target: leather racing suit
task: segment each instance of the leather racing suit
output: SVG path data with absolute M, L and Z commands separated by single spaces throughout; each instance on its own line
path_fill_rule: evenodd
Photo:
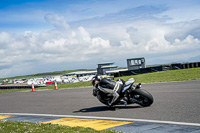
M 112 105 L 119 97 L 122 90 L 124 86 L 124 81 L 120 79 L 116 81 L 113 81 L 106 78 L 102 78 L 100 81 L 98 86 L 97 86 L 102 92 L 111 94 L 113 97 L 111 101 L 108 101 L 108 105 L 111 106 L 112 106 Z

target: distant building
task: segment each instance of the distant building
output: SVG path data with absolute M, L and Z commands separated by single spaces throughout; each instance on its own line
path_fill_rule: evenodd
M 76 75 L 78 77 L 92 75 L 96 75 L 97 73 L 97 71 L 76 71 L 78 72 L 73 72 L 65 74 L 65 76 L 71 76 Z
M 110 71 L 117 70 L 117 66 L 112 64 L 115 64 L 112 62 L 108 62 L 106 63 L 102 63 L 98 64 L 97 73 L 99 75 L 106 75 L 106 72 Z
M 135 58 L 127 59 L 127 66 L 128 70 L 134 70 L 142 68 L 146 68 L 145 59 L 146 58 L 143 57 L 139 58 Z

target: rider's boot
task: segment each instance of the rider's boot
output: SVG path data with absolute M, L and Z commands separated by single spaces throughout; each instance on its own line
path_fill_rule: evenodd
M 124 104 L 126 106 L 127 105 L 127 101 L 125 99 L 121 99 L 120 102 Z

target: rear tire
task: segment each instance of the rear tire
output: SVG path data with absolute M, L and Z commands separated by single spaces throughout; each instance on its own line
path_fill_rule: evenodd
M 144 107 L 150 106 L 153 102 L 154 101 L 153 97 L 150 93 L 145 90 L 141 89 L 137 89 L 135 90 L 131 93 L 131 97 L 135 99 L 136 99 L 138 104 Z

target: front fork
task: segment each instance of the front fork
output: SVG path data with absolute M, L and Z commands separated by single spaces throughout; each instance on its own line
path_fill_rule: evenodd
M 133 103 L 138 103 L 138 100 L 134 98 L 131 96 L 131 92 L 137 89 L 140 89 L 141 87 L 141 83 L 140 83 L 136 85 L 132 85 L 130 90 L 128 91 L 129 97 L 128 96 L 130 103 L 135 104 Z

